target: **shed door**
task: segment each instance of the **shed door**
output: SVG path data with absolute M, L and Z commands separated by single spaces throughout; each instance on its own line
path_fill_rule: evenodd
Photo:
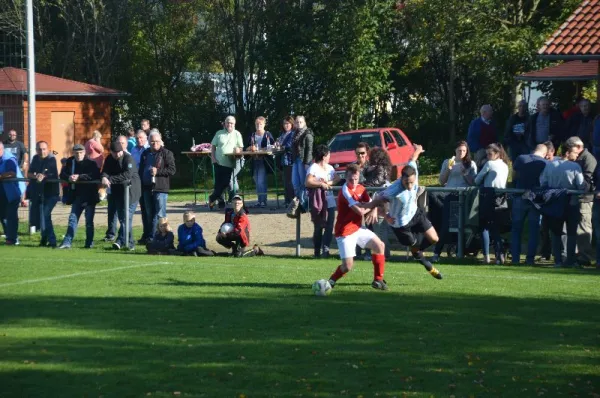
M 50 149 L 58 153 L 56 156 L 58 163 L 59 173 L 62 167 L 61 163 L 61 159 L 72 156 L 72 148 L 74 144 L 74 112 L 51 112 L 51 136 Z

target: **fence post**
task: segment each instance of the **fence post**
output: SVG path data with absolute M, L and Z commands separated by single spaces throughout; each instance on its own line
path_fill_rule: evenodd
M 129 198 L 130 186 L 129 182 L 125 182 L 124 193 L 124 201 L 125 207 L 124 212 L 125 216 L 124 223 L 124 243 L 129 249 L 130 243 L 134 243 L 129 241 L 129 232 L 131 227 L 133 227 L 129 225 Z
M 44 208 L 45 186 L 46 180 L 45 182 L 45 178 L 41 183 L 41 188 L 40 203 L 38 211 L 40 212 L 39 216 L 40 218 L 40 234 L 42 238 L 42 240 L 45 235 L 45 231 L 46 227 L 45 223 Z M 30 180 L 30 184 L 34 181 Z M 29 207 L 31 212 L 31 205 Z M 30 203 L 31 204 L 31 199 L 29 199 Z M 30 218 L 31 220 L 31 215 Z M 30 228 L 31 230 L 31 225 Z
M 464 209 L 465 205 L 464 191 L 461 190 L 458 192 L 459 196 L 459 203 L 458 226 L 458 230 L 457 255 L 459 259 L 464 258 L 464 242 L 465 244 L 464 235 L 465 213 Z
M 301 214 L 299 211 L 296 220 L 296 257 L 300 257 L 301 245 L 300 241 L 301 237 Z

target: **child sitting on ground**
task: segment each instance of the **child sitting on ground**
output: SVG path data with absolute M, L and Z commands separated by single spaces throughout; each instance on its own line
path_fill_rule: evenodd
M 203 237 L 203 232 L 201 227 L 196 222 L 194 213 L 190 211 L 186 211 L 183 215 L 184 224 L 180 225 L 178 229 L 178 242 L 177 250 L 181 255 L 200 256 L 211 256 L 215 254 L 206 248 L 206 243 Z
M 221 245 L 232 250 L 233 257 L 248 257 L 256 255 L 264 255 L 264 252 L 256 245 L 251 249 L 245 252 L 245 248 L 249 246 L 250 242 L 250 225 L 248 216 L 241 196 L 235 195 L 232 199 L 232 204 L 233 208 L 226 209 L 225 214 L 225 220 L 222 224 L 216 237 L 216 241 Z M 229 222 L 233 227 L 229 233 L 222 233 L 221 227 Z
M 161 217 L 163 218 L 159 218 L 157 230 L 152 240 L 147 243 L 146 247 L 148 251 L 148 254 L 159 254 L 166 255 L 171 254 L 175 250 L 174 243 L 174 235 L 166 217 Z

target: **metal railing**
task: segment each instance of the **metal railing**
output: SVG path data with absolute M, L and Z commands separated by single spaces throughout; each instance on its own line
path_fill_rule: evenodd
M 28 182 L 31 184 L 39 184 L 39 189 L 43 190 L 40 196 L 40 231 L 42 235 L 45 230 L 44 206 L 45 195 L 43 194 L 45 184 L 60 184 L 62 183 L 72 185 L 78 185 L 93 184 L 99 186 L 103 185 L 101 180 L 77 181 L 71 181 L 56 179 L 45 179 L 40 182 L 33 178 L 9 178 L 0 180 L 0 183 L 17 182 Z M 129 225 L 129 197 L 131 182 L 130 180 L 124 182 L 111 184 L 112 185 L 124 185 L 124 203 L 125 209 L 124 222 L 123 224 L 125 244 L 129 244 L 129 231 L 133 227 Z
M 422 187 L 427 191 L 432 192 L 451 193 L 458 194 L 458 229 L 457 233 L 458 237 L 457 242 L 457 258 L 464 258 L 465 240 L 465 199 L 467 194 L 479 190 L 480 187 L 470 186 L 472 187 L 457 187 L 453 188 L 443 187 Z M 296 219 L 296 257 L 300 257 L 301 243 L 300 244 L 301 234 L 301 217 L 300 213 Z M 523 194 L 531 190 L 511 188 L 506 188 L 502 189 L 496 188 L 494 190 L 496 194 Z M 575 190 L 567 190 L 567 194 L 572 195 L 583 195 L 592 194 L 590 192 Z M 374 192 L 383 191 L 387 188 L 381 187 L 366 187 L 367 192 Z M 338 192 L 343 188 L 339 186 L 335 186 L 330 189 L 334 192 Z

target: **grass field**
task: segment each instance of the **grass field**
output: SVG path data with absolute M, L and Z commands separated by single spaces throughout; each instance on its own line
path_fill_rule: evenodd
M 187 396 L 228 397 L 283 396 L 378 396 L 459 397 L 598 396 L 600 389 L 599 273 L 591 270 L 558 270 L 547 268 L 440 265 L 445 277 L 441 282 L 432 278 L 418 265 L 411 263 L 389 263 L 387 269 L 388 293 L 371 289 L 372 265 L 360 260 L 355 271 L 342 280 L 328 298 L 313 297 L 310 286 L 314 280 L 328 277 L 338 261 L 266 257 L 249 259 L 165 257 L 110 252 L 103 249 L 61 251 L 22 246 L 0 248 L 0 397 L 84 397 Z

